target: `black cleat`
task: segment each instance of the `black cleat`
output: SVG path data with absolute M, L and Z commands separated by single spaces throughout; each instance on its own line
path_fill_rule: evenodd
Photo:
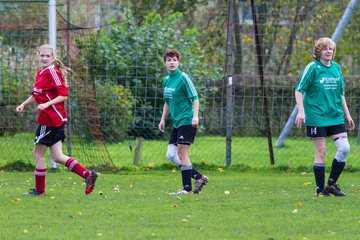
M 23 195 L 28 196 L 45 196 L 45 192 L 41 193 L 40 193 L 35 189 L 30 189 L 30 191 L 25 193 L 23 193 Z
M 321 190 L 323 191 L 317 191 L 317 192 L 316 196 L 319 197 L 330 197 L 330 196 L 329 192 L 325 189 Z
M 341 190 L 339 186 L 340 185 L 335 184 L 333 185 L 327 185 L 325 188 L 327 192 L 334 195 L 335 196 L 345 196 L 347 195 L 343 192 Z

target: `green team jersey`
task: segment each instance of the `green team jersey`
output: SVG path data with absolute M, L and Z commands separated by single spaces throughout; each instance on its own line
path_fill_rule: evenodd
M 344 95 L 345 87 L 341 69 L 339 65 L 331 60 L 331 66 L 325 66 L 318 59 L 313 62 L 309 63 L 303 71 L 301 76 L 296 86 L 296 90 L 300 91 L 303 95 L 304 108 L 305 114 L 305 126 L 312 126 L 323 127 L 341 124 L 344 124 L 344 114 L 342 104 L 342 96 Z
M 162 80 L 164 101 L 169 105 L 170 112 L 173 122 L 173 127 L 176 128 L 186 125 L 191 125 L 193 116 L 193 100 L 197 100 L 198 98 L 197 92 L 191 79 L 188 75 L 182 72 L 178 68 L 172 72 L 168 72 L 168 75 Z

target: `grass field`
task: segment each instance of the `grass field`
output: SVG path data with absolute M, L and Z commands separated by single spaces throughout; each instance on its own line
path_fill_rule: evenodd
M 235 137 L 232 140 L 232 158 L 231 167 L 238 169 L 290 169 L 295 171 L 312 170 L 314 155 L 314 148 L 311 142 L 307 138 L 287 139 L 285 142 L 285 146 L 278 148 L 274 146 L 274 151 L 275 165 L 271 166 L 269 156 L 267 138 Z M 195 143 L 190 150 L 190 157 L 193 163 L 205 165 L 202 167 L 211 166 L 226 166 L 226 147 L 224 137 L 206 136 L 208 137 L 198 137 Z M 142 153 L 142 160 L 141 164 L 146 167 L 152 162 L 156 167 L 168 162 L 166 159 L 167 141 L 144 141 Z M 132 166 L 132 156 L 128 146 L 135 143 L 128 141 L 120 143 L 107 145 L 107 148 L 116 166 Z M 346 169 L 353 171 L 360 171 L 360 151 L 359 144 L 355 138 L 350 138 L 351 151 L 347 159 Z M 336 152 L 335 144 L 329 139 L 327 139 L 327 167 L 331 166 L 332 159 Z M 277 141 L 274 137 L 273 144 Z
M 274 151 L 275 165 L 271 166 L 270 163 L 267 138 L 261 137 L 233 137 L 232 142 L 232 158 L 231 167 L 238 169 L 289 169 L 297 171 L 307 170 L 311 169 L 314 156 L 314 148 L 311 142 L 305 138 L 288 138 L 285 142 L 285 146 L 280 148 L 274 146 L 273 150 Z M 199 136 L 190 150 L 190 157 L 193 163 L 209 169 L 216 169 L 226 165 L 226 142 L 224 137 L 218 136 Z M 30 164 L 34 162 L 32 155 L 33 149 L 33 134 L 23 134 L 23 135 L 7 136 L 0 137 L 0 156 L 4 156 L 0 159 L 0 168 L 6 164 L 10 164 L 15 161 L 21 161 Z M 141 161 L 138 167 L 143 168 L 147 168 L 151 163 L 156 169 L 169 162 L 166 160 L 167 140 L 143 140 Z M 129 146 L 135 147 L 135 142 L 132 140 L 118 143 L 107 144 L 106 147 L 116 168 L 124 168 L 133 168 L 133 158 L 134 152 L 129 151 Z M 354 138 L 348 138 L 351 146 L 351 151 L 348 157 L 346 166 L 347 170 L 356 171 L 360 171 L 360 143 Z M 336 151 L 335 145 L 328 138 L 327 151 L 327 166 L 329 166 Z M 81 157 L 77 156 L 76 150 L 72 155 L 80 162 L 86 164 L 85 160 Z M 84 142 L 80 147 L 83 149 L 89 149 Z M 64 153 L 67 153 L 66 144 L 64 144 Z M 49 159 L 49 150 L 46 153 L 46 159 Z M 275 146 L 276 138 L 273 138 L 273 143 Z
M 337 197 L 321 198 L 314 197 L 313 173 L 289 173 L 264 171 L 260 172 L 239 172 L 226 170 L 222 172 L 204 172 L 211 179 L 201 194 L 195 195 L 170 196 L 168 193 L 181 187 L 180 172 L 162 171 L 154 171 L 128 174 L 110 175 L 104 174 L 99 177 L 95 191 L 86 197 L 82 180 L 76 175 L 66 171 L 47 174 L 47 197 L 26 197 L 21 194 L 33 186 L 33 173 L 0 172 L 0 204 L 3 210 L 0 216 L 0 239 L 201 239 L 297 239 L 301 240 L 324 239 L 356 239 L 360 232 L 360 218 L 359 211 L 360 193 L 359 172 L 347 172 L 342 175 L 340 183 L 347 196 L 342 198 Z
M 47 197 L 26 197 L 21 194 L 34 186 L 33 165 L 29 167 L 27 172 L 0 171 L 0 204 L 3 210 L 0 216 L 0 239 L 176 239 L 256 239 L 297 239 L 302 240 L 325 239 L 357 239 L 360 234 L 360 216 L 358 208 L 360 200 L 360 153 L 356 139 L 350 139 L 351 149 L 344 172 L 339 181 L 343 191 L 347 193 L 346 197 L 315 198 L 314 193 L 315 189 L 312 169 L 313 147 L 307 139 L 288 139 L 284 148 L 274 148 L 276 164 L 271 167 L 268 160 L 267 141 L 263 138 L 233 138 L 232 165 L 225 169 L 225 140 L 220 137 L 199 137 L 190 152 L 190 156 L 195 165 L 210 178 L 209 184 L 205 186 L 202 194 L 182 196 L 171 196 L 167 193 L 181 188 L 180 172 L 165 159 L 166 141 L 144 141 L 142 159 L 139 166 L 132 166 L 132 154 L 129 150 L 132 141 L 107 145 L 108 150 L 116 166 L 120 168 L 119 174 L 101 174 L 94 192 L 87 197 L 84 193 L 84 184 L 81 178 L 61 166 L 58 173 L 47 172 Z M 0 155 L 5 157 L 11 154 L 26 155 L 31 157 L 24 162 L 32 164 L 31 154 L 32 144 L 25 150 L 22 145 L 17 143 L 16 138 L 7 137 L 0 139 Z M 335 152 L 333 144 L 328 144 L 328 154 L 327 175 L 329 171 L 331 159 Z M 0 167 L 8 163 L 0 158 Z M 4 146 L 10 142 L 12 147 Z

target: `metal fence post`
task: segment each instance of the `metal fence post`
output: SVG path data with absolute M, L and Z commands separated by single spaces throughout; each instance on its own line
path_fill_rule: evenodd
M 233 102 L 233 95 L 232 90 L 233 92 L 232 86 L 233 88 L 233 79 L 231 74 L 227 79 L 227 85 L 226 90 L 227 88 L 226 95 L 226 166 L 229 166 L 231 163 L 231 152 L 232 134 L 232 122 Z

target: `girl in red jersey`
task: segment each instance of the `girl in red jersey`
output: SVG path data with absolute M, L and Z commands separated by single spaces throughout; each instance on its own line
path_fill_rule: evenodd
M 38 59 L 41 69 L 37 72 L 36 79 L 33 90 L 29 98 L 16 108 L 16 112 L 23 112 L 25 106 L 35 102 L 38 104 L 37 109 L 39 113 L 37 121 L 39 125 L 36 131 L 34 153 L 34 157 L 36 162 L 35 167 L 35 189 L 23 194 L 32 196 L 45 195 L 46 162 L 44 157 L 47 147 L 50 147 L 51 156 L 55 162 L 65 165 L 71 171 L 85 179 L 86 185 L 85 194 L 90 194 L 94 189 L 97 173 L 92 170 L 88 170 L 74 159 L 63 154 L 62 149 L 62 145 L 65 138 L 64 126 L 67 120 L 67 116 L 65 106 L 65 102 L 68 98 L 69 92 L 67 88 L 68 84 L 67 78 L 69 69 L 59 60 L 54 57 L 54 49 L 49 45 L 41 45 L 38 51 Z

